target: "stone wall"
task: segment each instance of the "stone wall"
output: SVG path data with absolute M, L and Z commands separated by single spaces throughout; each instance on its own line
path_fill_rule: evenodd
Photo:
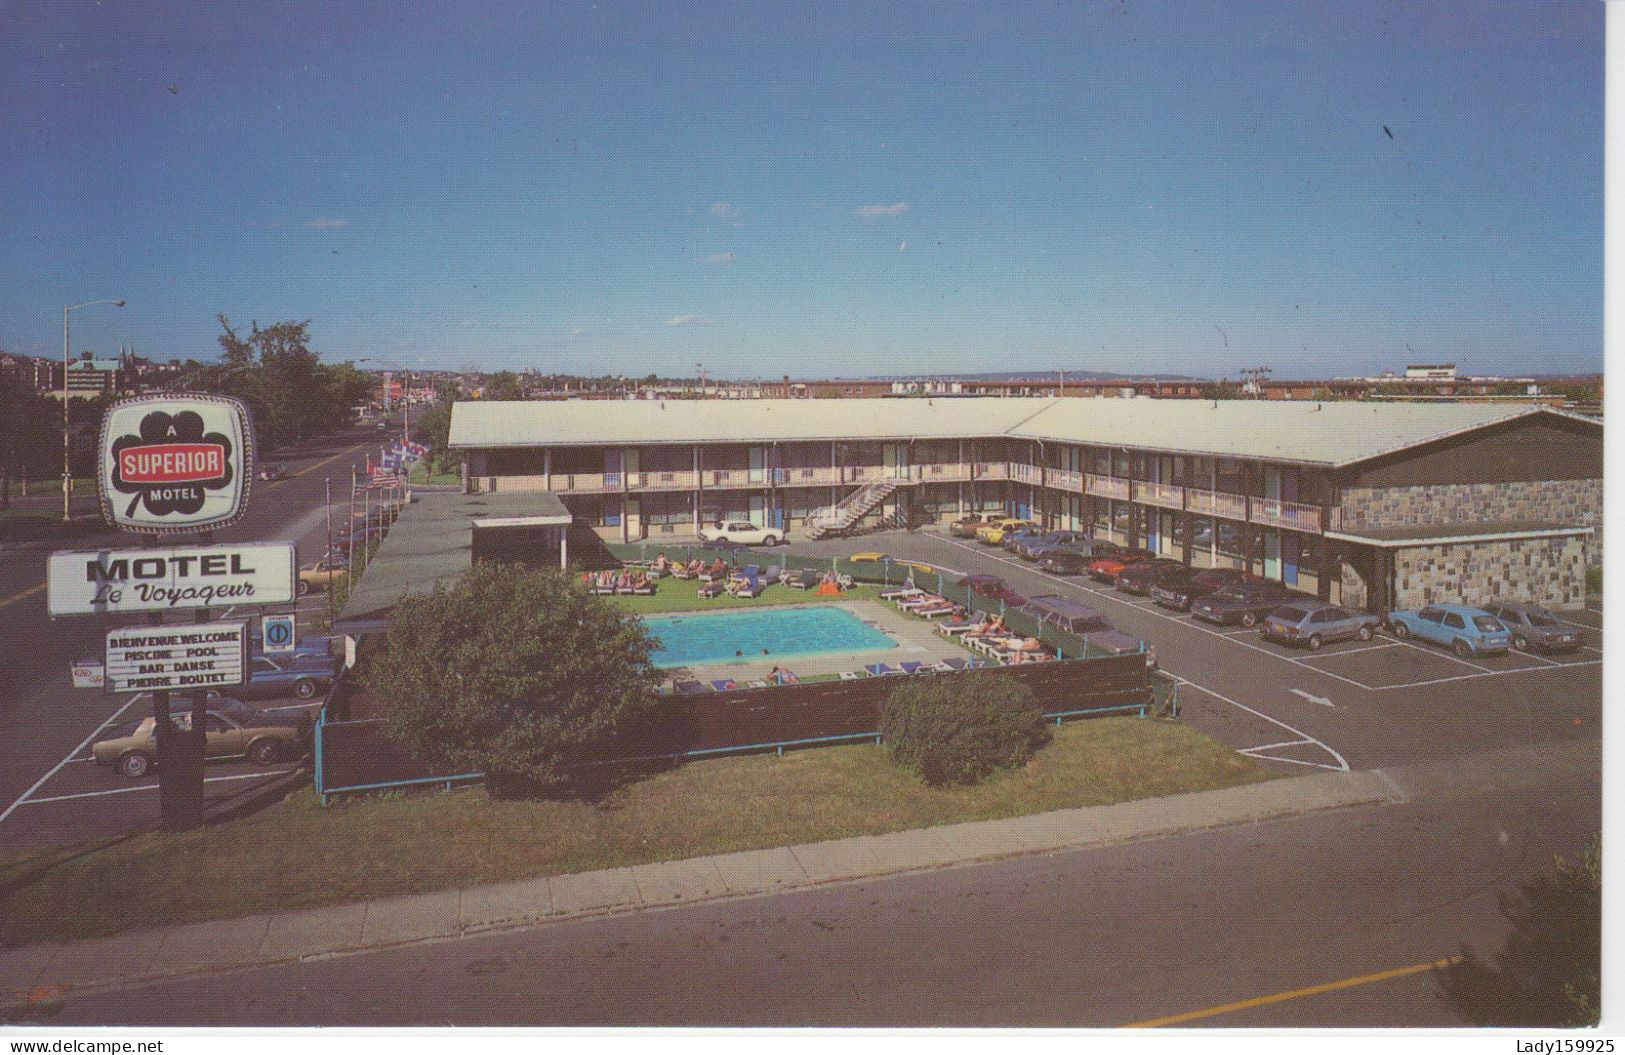
M 1582 608 L 1585 598 L 1586 538 L 1574 536 L 1493 542 L 1449 544 L 1395 550 L 1396 608 L 1415 609 L 1431 603 L 1464 603 L 1482 606 L 1490 603 L 1531 602 L 1558 609 Z
M 1590 548 L 1590 561 L 1600 564 L 1603 503 L 1603 480 L 1596 479 L 1471 484 L 1451 484 L 1393 488 L 1346 488 L 1338 511 L 1341 530 L 1356 531 L 1360 528 L 1449 524 L 1469 525 L 1497 521 L 1551 521 L 1567 526 L 1588 526 L 1596 528 Z

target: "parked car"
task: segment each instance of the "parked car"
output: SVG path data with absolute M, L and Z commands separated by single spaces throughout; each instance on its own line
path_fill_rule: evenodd
M 1017 543 L 1014 549 L 1018 556 L 1035 562 L 1043 550 L 1087 540 L 1087 536 L 1078 531 L 1051 531 Z
M 275 481 L 286 479 L 289 475 L 286 466 L 280 463 L 269 463 L 262 466 L 257 475 L 260 481 Z
M 205 753 L 208 758 L 246 757 L 257 765 L 268 765 L 302 754 L 311 731 L 310 715 L 270 714 L 234 698 L 212 695 L 208 702 Z M 96 764 L 114 767 L 125 776 L 136 780 L 149 772 L 157 759 L 155 720 L 149 716 L 108 727 L 92 744 L 92 758 Z M 183 698 L 171 701 L 171 721 L 189 731 L 191 703 Z
M 1139 561 L 1153 559 L 1154 555 L 1148 551 L 1139 549 L 1119 548 L 1114 552 L 1095 557 L 1089 564 L 1089 573 L 1092 578 L 1105 583 L 1114 583 L 1118 575 L 1128 566 Z
M 1235 583 L 1224 586 L 1190 604 L 1190 612 L 1196 618 L 1221 625 L 1236 624 L 1250 628 L 1274 610 L 1290 603 L 1308 605 L 1319 604 L 1317 599 L 1287 588 L 1279 584 L 1264 581 Z
M 785 538 L 785 532 L 778 528 L 759 526 L 747 521 L 717 522 L 709 527 L 702 527 L 699 532 L 699 536 L 703 541 L 736 544 L 774 546 Z
M 1179 561 L 1166 558 L 1148 558 L 1125 566 L 1115 578 L 1115 586 L 1119 591 L 1142 596 L 1147 595 L 1155 586 L 1185 578 L 1192 574 L 1191 569 Z
M 1212 568 L 1199 571 L 1182 580 L 1166 582 L 1153 586 L 1151 593 L 1153 601 L 1161 606 L 1181 611 L 1189 611 L 1195 601 L 1208 596 L 1224 587 L 1257 580 L 1247 572 L 1231 568 Z
M 277 698 L 291 696 L 304 700 L 312 699 L 328 688 L 337 675 L 341 660 L 323 653 L 299 652 L 288 654 L 265 654 L 251 651 L 249 658 L 249 681 L 232 691 L 245 698 Z
M 1261 632 L 1264 637 L 1291 645 L 1300 645 L 1317 652 L 1325 643 L 1351 638 L 1370 641 L 1381 622 L 1376 616 L 1350 611 L 1331 604 L 1312 603 L 1308 604 L 1288 604 L 1275 609 L 1263 621 Z
M 1027 601 L 1021 610 L 1040 621 L 1079 636 L 1114 630 L 1114 626 L 1102 613 L 1079 602 L 1053 594 L 1035 597 Z
M 1047 533 L 1041 525 L 1031 524 L 1012 532 L 1006 532 L 1000 540 L 1001 547 L 1008 551 L 1017 552 L 1019 547 L 1025 544 L 1037 541 Z
M 297 592 L 302 596 L 314 590 L 320 591 L 329 589 L 349 573 L 350 565 L 348 558 L 334 554 L 302 567 L 299 572 Z
M 951 536 L 962 538 L 974 538 L 978 529 L 986 523 L 986 519 L 981 513 L 969 513 L 960 517 L 949 524 L 949 532 Z
M 977 541 L 986 545 L 1001 545 L 1006 534 L 1015 532 L 1027 527 L 1036 527 L 1035 522 L 1022 518 L 1005 517 L 990 521 L 977 530 L 976 537 Z
M 1583 628 L 1564 621 L 1548 610 L 1536 605 L 1518 603 L 1486 606 L 1486 610 L 1500 620 L 1510 632 L 1512 646 L 1521 651 L 1535 649 L 1546 652 L 1573 651 L 1580 647 L 1584 640 Z
M 1511 633 L 1502 622 L 1486 610 L 1465 605 L 1442 604 L 1428 606 L 1416 611 L 1395 610 L 1388 614 L 1387 621 L 1394 635 L 1401 639 L 1415 637 L 1448 647 L 1458 656 L 1507 652 L 1511 644 Z
M 1084 574 L 1088 572 L 1091 558 L 1088 554 L 1064 547 L 1053 547 L 1044 551 L 1037 559 L 1037 565 L 1041 570 L 1058 575 L 1071 575 Z
M 980 597 L 1003 601 L 1007 607 L 1019 607 L 1026 604 L 1026 598 L 1017 593 L 1001 578 L 989 575 L 970 575 L 959 580 L 958 585 L 966 588 Z

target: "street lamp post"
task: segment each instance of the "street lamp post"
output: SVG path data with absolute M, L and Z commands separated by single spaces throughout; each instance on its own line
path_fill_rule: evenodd
M 70 311 L 91 306 L 106 304 L 122 308 L 126 302 L 122 299 L 104 299 L 73 305 L 64 305 L 63 416 L 63 521 L 68 522 L 71 518 L 71 488 L 72 484 L 71 461 L 71 432 L 69 387 L 70 343 Z

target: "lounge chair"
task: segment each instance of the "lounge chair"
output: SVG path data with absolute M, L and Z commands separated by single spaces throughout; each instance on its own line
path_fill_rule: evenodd
M 901 661 L 899 666 L 904 674 L 915 674 L 919 673 L 926 668 L 926 664 L 921 661 Z
M 949 637 L 961 634 L 974 634 L 987 627 L 987 620 L 978 618 L 968 617 L 961 619 L 950 619 L 937 627 L 938 631 Z
M 969 657 L 948 657 L 941 660 L 935 665 L 937 670 L 952 671 L 961 671 L 967 669 L 973 660 Z
M 890 675 L 897 675 L 904 672 L 886 663 L 876 663 L 874 664 L 867 664 L 864 668 L 870 676 L 876 677 Z
M 896 600 L 897 608 L 907 611 L 911 611 L 917 608 L 934 606 L 940 603 L 948 603 L 945 598 L 921 591 L 923 592 Z
M 697 591 L 699 597 L 707 599 L 713 599 L 724 594 L 726 590 L 726 586 L 721 580 L 717 579 L 702 584 Z
M 739 688 L 738 683 L 733 679 L 717 679 L 710 682 L 712 689 L 719 692 L 735 690 Z
M 626 592 L 634 595 L 651 596 L 656 594 L 657 588 L 655 581 L 651 578 L 646 578 L 639 580 L 635 579 L 630 587 Z
M 702 583 L 708 583 L 725 580 L 729 577 L 731 569 L 725 564 L 719 568 L 714 564 L 702 568 L 698 573 L 697 578 Z
M 878 595 L 880 599 L 895 601 L 922 595 L 926 592 L 917 587 L 911 581 L 901 586 L 882 590 Z
M 797 589 L 807 590 L 816 588 L 822 580 L 822 574 L 815 569 L 804 569 L 794 572 L 788 573 L 784 581 L 784 585 Z
M 674 563 L 672 566 L 671 573 L 674 578 L 685 579 L 694 579 L 698 571 L 690 564 Z
M 677 682 L 675 686 L 676 692 L 681 695 L 699 694 L 706 691 L 706 687 L 702 682 L 695 680 Z
M 914 610 L 914 614 L 927 619 L 932 619 L 942 616 L 951 616 L 957 611 L 958 606 L 946 601 L 943 604 Z
M 778 565 L 771 565 L 767 569 L 763 576 L 763 581 L 769 584 L 780 582 L 784 576 L 784 569 Z
M 766 585 L 754 573 L 749 575 L 735 578 L 730 580 L 726 589 L 729 594 L 736 597 L 753 598 L 760 596 Z

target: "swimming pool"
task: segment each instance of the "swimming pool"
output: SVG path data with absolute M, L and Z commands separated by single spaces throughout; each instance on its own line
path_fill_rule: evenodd
M 802 656 L 818 653 L 868 651 L 897 648 L 896 640 L 842 608 L 826 604 L 779 609 L 648 617 L 643 621 L 659 645 L 652 658 L 655 666 L 668 667 L 735 660 L 759 660 L 767 657 Z

